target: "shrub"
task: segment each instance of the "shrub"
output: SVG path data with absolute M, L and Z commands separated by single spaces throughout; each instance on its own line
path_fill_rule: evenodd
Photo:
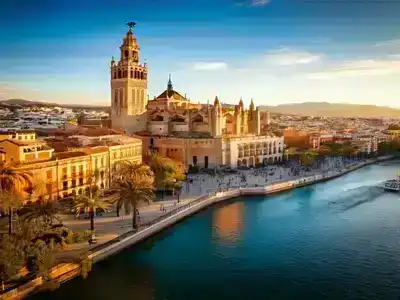
M 72 244 L 85 242 L 89 240 L 92 235 L 92 232 L 89 230 L 74 232 L 71 231 L 73 230 L 68 230 L 68 233 L 66 237 L 64 238 L 66 243 L 68 244 Z

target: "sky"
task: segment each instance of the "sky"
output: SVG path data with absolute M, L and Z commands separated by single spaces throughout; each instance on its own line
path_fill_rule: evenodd
M 151 99 L 165 89 L 170 73 L 175 90 L 190 97 L 191 101 L 204 103 L 218 97 L 224 103 L 237 104 L 241 96 L 247 105 L 252 97 L 256 105 L 273 105 L 313 101 L 339 102 L 382 105 L 400 108 L 400 0 L 95 0 L 0 0 L 0 99 L 21 98 L 30 100 L 97 105 L 110 103 L 110 61 L 112 56 L 119 58 L 119 47 L 128 29 L 127 21 L 137 22 L 134 32 L 141 48 L 140 59 L 149 65 L 149 95 Z

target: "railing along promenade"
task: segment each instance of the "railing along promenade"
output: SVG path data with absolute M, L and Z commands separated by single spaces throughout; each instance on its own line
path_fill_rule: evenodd
M 90 249 L 87 258 L 95 262 L 99 261 L 136 243 L 145 239 L 150 236 L 203 209 L 212 204 L 228 199 L 237 197 L 243 195 L 264 195 L 292 189 L 331 179 L 353 171 L 366 165 L 392 158 L 388 156 L 375 159 L 370 159 L 363 162 L 355 163 L 348 165 L 344 169 L 336 171 L 329 171 L 325 173 L 308 176 L 292 180 L 283 180 L 259 187 L 240 186 L 222 190 L 200 197 L 174 209 L 144 224 L 140 225 L 137 229 L 129 231 L 107 242 L 101 244 Z M 44 278 L 40 276 L 1 295 L 0 299 L 21 299 L 34 291 L 45 282 Z M 63 263 L 52 268 L 49 272 L 52 279 L 60 279 L 59 282 L 64 282 L 79 275 L 81 266 L 76 263 Z

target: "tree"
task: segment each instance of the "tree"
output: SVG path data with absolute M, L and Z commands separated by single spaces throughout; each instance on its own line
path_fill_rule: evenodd
M 312 165 L 316 156 L 318 155 L 314 149 L 308 149 L 308 150 L 300 154 L 300 160 L 303 165 L 308 166 Z
M 153 172 L 148 165 L 140 164 L 130 161 L 124 161 L 119 164 L 119 169 L 117 172 L 117 176 L 119 179 L 126 180 L 133 180 L 133 181 L 142 179 L 143 178 L 151 178 L 155 177 Z
M 48 200 L 46 201 L 39 201 L 32 204 L 27 208 L 27 212 L 23 214 L 23 220 L 30 222 L 38 222 L 42 223 L 45 228 L 49 228 L 53 225 L 53 221 L 56 220 L 61 224 L 61 219 L 57 215 L 58 211 L 57 204 L 52 201 Z
M 0 206 L 3 210 L 7 210 L 8 212 L 8 232 L 10 236 L 13 232 L 13 210 L 22 206 L 23 202 L 22 197 L 18 194 L 16 193 L 12 190 L 0 190 Z
M 2 236 L 0 240 L 0 278 L 2 286 L 2 290 L 5 291 L 5 282 L 17 274 L 19 270 L 24 264 L 24 256 L 22 250 L 15 241 L 15 236 Z
M 75 199 L 75 203 L 74 210 L 78 217 L 82 213 L 87 213 L 90 217 L 90 229 L 93 235 L 95 229 L 94 224 L 94 217 L 97 210 L 105 212 L 109 211 L 110 204 L 105 199 L 101 197 L 101 193 L 99 189 L 95 189 L 89 196 L 85 195 L 80 195 Z
M 19 207 L 22 201 L 19 200 L 24 196 L 24 191 L 31 186 L 32 182 L 32 177 L 31 173 L 23 171 L 17 171 L 13 169 L 10 165 L 0 162 L 0 189 L 3 193 L 3 190 L 10 193 L 3 194 L 2 209 L 7 210 L 8 208 L 9 226 L 9 234 L 12 234 L 12 225 L 13 209 Z M 13 202 L 14 199 L 17 202 Z
M 17 171 L 9 165 L 4 163 L 5 162 L 0 162 L 0 189 L 3 190 L 9 190 L 7 191 L 13 190 L 18 193 L 22 193 L 32 185 L 32 174 L 29 172 L 21 171 Z
M 155 154 L 151 156 L 150 166 L 154 174 L 154 179 L 156 188 L 164 193 L 164 192 L 170 183 L 184 180 L 185 177 L 183 168 L 175 161 L 169 158 L 160 156 L 159 154 Z
M 138 208 L 140 204 L 145 203 L 150 204 L 154 198 L 154 191 L 153 180 L 149 178 L 143 178 L 135 181 L 127 180 L 118 182 L 118 188 L 120 192 L 120 197 L 117 205 L 121 206 L 123 205 L 126 213 L 129 214 L 132 209 L 133 213 L 132 218 L 132 225 L 133 229 L 137 229 L 137 218 Z
M 286 155 L 286 160 L 288 160 L 292 157 L 297 154 L 298 149 L 294 147 L 289 147 L 291 148 L 288 148 L 284 150 L 284 154 Z

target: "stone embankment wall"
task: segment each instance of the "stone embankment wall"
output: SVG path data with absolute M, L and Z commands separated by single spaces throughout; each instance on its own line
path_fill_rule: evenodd
M 209 206 L 222 201 L 245 195 L 264 195 L 276 193 L 312 184 L 318 182 L 325 181 L 345 174 L 369 164 L 377 162 L 376 158 L 351 166 L 339 171 L 330 171 L 323 175 L 317 175 L 305 177 L 299 179 L 275 183 L 264 187 L 256 187 L 238 188 L 213 194 L 209 196 L 205 196 L 193 201 L 184 207 L 179 208 L 172 214 L 136 232 L 129 232 L 113 240 L 101 245 L 92 251 L 88 256 L 93 262 L 97 262 L 106 258 L 149 237 L 159 232 Z M 32 292 L 36 288 L 43 284 L 43 278 L 39 277 L 23 285 L 0 296 L 0 299 L 20 299 Z M 52 269 L 50 278 L 55 279 L 59 279 L 60 282 L 64 282 L 80 274 L 80 266 L 76 264 L 71 263 L 57 266 Z M 391 156 L 378 158 L 378 161 L 388 160 Z

